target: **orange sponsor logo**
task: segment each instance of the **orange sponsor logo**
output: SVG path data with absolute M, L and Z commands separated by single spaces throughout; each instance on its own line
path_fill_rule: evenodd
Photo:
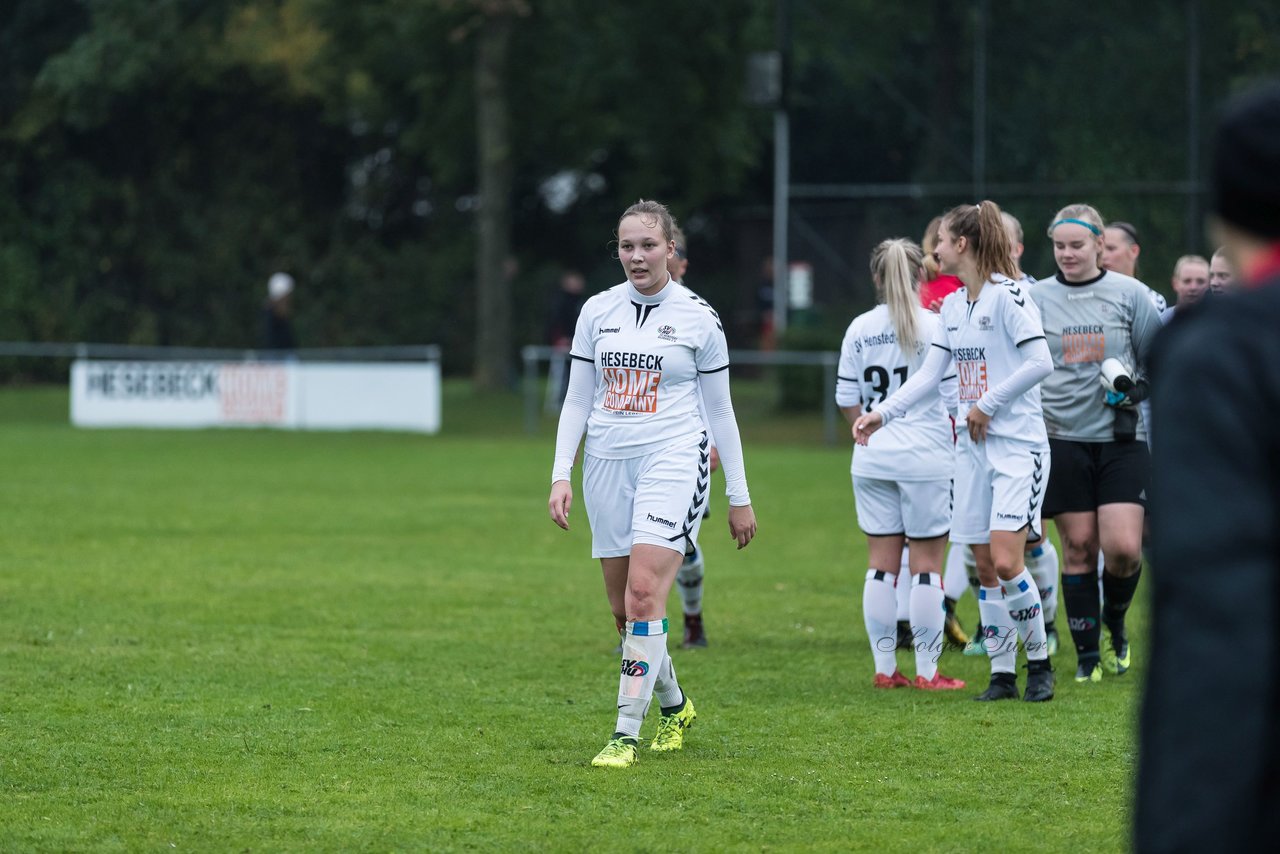
M 980 361 L 957 361 L 959 390 L 958 395 L 960 400 L 968 402 L 976 401 L 987 391 L 987 366 L 985 360 Z
M 623 413 L 654 413 L 657 409 L 659 384 L 661 377 L 661 371 L 633 369 L 607 368 L 603 371 L 606 388 L 603 405 L 606 410 Z
M 1091 362 L 1102 362 L 1105 358 L 1105 345 L 1103 333 L 1092 333 L 1064 334 L 1062 338 L 1063 360 L 1068 364 Z

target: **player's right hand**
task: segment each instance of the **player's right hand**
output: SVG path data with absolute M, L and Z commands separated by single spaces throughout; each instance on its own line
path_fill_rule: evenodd
M 876 410 L 859 417 L 855 422 L 852 429 L 854 441 L 858 444 L 864 446 L 868 444 L 869 437 L 883 425 L 883 415 Z
M 568 518 L 573 498 L 572 484 L 566 480 L 561 480 L 553 483 L 549 500 L 549 510 L 551 518 L 558 526 L 565 530 L 569 530 Z

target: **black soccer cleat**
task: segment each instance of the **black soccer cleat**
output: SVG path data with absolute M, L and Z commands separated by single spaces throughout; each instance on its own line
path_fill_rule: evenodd
M 985 691 L 974 698 L 975 701 L 987 702 L 1008 699 L 1019 699 L 1019 693 L 1015 673 L 992 673 L 989 686 Z
M 684 614 L 684 631 L 682 643 L 682 648 L 686 649 L 697 648 L 706 648 L 708 644 L 702 622 L 701 614 Z
M 1037 661 L 1028 661 L 1027 666 L 1028 671 L 1026 689 L 1022 699 L 1027 702 L 1044 702 L 1053 699 L 1055 682 L 1054 672 L 1048 658 Z

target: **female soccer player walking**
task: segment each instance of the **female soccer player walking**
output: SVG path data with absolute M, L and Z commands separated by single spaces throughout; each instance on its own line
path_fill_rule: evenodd
M 943 647 L 944 615 L 941 565 L 951 518 L 951 478 L 954 462 L 951 421 L 936 386 L 909 411 L 854 451 L 851 471 L 859 527 L 867 535 L 869 568 L 864 586 L 863 613 L 875 665 L 874 687 L 891 688 L 908 685 L 927 690 L 956 690 L 966 684 L 938 672 L 937 661 Z M 871 272 L 881 304 L 853 320 L 843 338 L 835 398 L 851 425 L 875 404 L 881 402 L 919 366 L 940 324 L 937 316 L 918 305 L 924 252 L 908 239 L 882 241 L 872 253 Z M 895 586 L 908 583 L 899 572 L 905 538 L 909 538 L 910 618 L 916 661 L 916 679 L 911 683 L 896 668 Z M 954 375 L 950 377 L 951 404 L 954 409 Z
M 955 208 L 944 215 L 935 252 L 942 272 L 957 275 L 966 286 L 945 299 L 940 312 L 942 324 L 920 370 L 882 404 L 858 419 L 853 427 L 859 443 L 866 444 L 875 431 L 901 417 L 939 385 L 954 357 L 958 373 L 959 410 L 971 441 L 957 455 L 951 540 L 973 545 L 982 585 L 979 604 L 992 666 L 991 684 L 978 700 L 1017 698 L 1015 630 L 1023 640 L 1029 662 L 1025 700 L 1044 701 L 1053 698 L 1053 672 L 1047 657 L 1042 607 L 1035 583 L 1023 564 L 1024 543 L 1040 535 L 1040 499 L 1049 468 L 1049 456 L 1037 384 L 1053 370 L 1038 314 L 1024 289 L 1011 280 L 1010 246 L 998 205 L 987 201 Z
M 1054 519 L 1065 550 L 1063 591 L 1078 662 L 1076 682 L 1099 682 L 1103 668 L 1120 675 L 1130 667 L 1130 649 L 1124 617 L 1133 598 L 1141 568 L 1143 527 L 1150 463 L 1144 423 L 1136 403 L 1141 393 L 1125 394 L 1103 380 L 1103 362 L 1117 360 L 1132 379 L 1139 379 L 1148 350 L 1162 324 L 1142 282 L 1099 266 L 1104 246 L 1104 221 L 1094 208 L 1078 203 L 1059 210 L 1048 230 L 1059 272 L 1037 284 L 1033 292 L 1055 368 L 1042 387 L 1044 413 L 1054 464 L 1045 497 L 1045 514 Z M 1111 634 L 1105 663 L 1100 660 L 1100 616 Z M 1100 549 L 1104 560 L 1102 605 L 1095 574 Z
M 726 480 L 729 530 L 741 549 L 753 539 L 757 527 L 747 487 L 740 439 L 729 392 L 727 343 L 717 314 L 703 299 L 672 280 L 666 267 L 675 252 L 673 219 L 663 204 L 643 200 L 624 211 L 617 228 L 618 256 L 628 280 L 588 300 L 579 316 L 571 349 L 570 381 L 558 428 L 549 507 L 552 520 L 567 531 L 572 499 L 570 473 L 578 443 L 586 431 L 583 487 L 592 536 L 592 555 L 601 561 L 607 597 L 620 628 L 625 626 L 615 732 L 591 764 L 600 767 L 630 767 L 637 759 L 640 727 L 655 694 L 662 713 L 649 750 L 678 751 L 697 713 L 677 681 L 667 647 L 666 601 L 687 545 L 696 541 L 710 482 L 708 426 L 714 431 Z M 697 407 L 700 393 L 711 425 L 704 424 Z

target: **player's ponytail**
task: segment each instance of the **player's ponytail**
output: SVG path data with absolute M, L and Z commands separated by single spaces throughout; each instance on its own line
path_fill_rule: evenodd
M 923 250 L 913 242 L 904 238 L 883 240 L 872 253 L 870 267 L 873 280 L 888 309 L 894 327 L 898 345 L 911 364 L 917 363 L 920 340 L 918 312 L 919 306 L 919 282 L 924 263 Z
M 997 273 L 1013 279 L 1016 274 L 1012 260 L 1012 249 L 999 206 L 993 201 L 985 200 L 976 205 L 964 205 L 954 208 L 944 216 L 944 226 L 954 238 L 964 237 L 972 249 L 977 272 L 986 281 Z

